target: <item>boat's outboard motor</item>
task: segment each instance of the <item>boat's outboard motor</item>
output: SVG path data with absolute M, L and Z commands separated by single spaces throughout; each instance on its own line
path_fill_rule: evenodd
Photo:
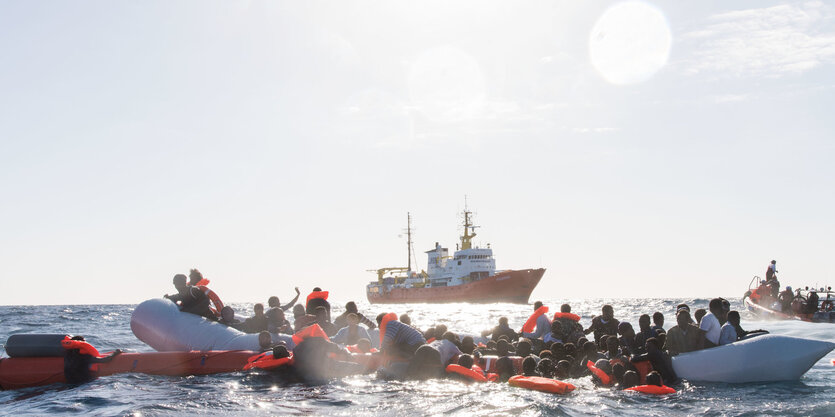
M 60 342 L 68 336 L 65 334 L 17 334 L 9 336 L 5 345 L 5 349 L 10 358 L 21 357 L 64 357 L 65 350 Z

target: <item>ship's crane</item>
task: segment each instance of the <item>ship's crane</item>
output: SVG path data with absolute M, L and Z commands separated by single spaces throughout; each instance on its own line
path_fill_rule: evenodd
M 385 267 L 387 268 L 382 268 L 375 270 L 366 270 L 369 272 L 376 272 L 378 276 L 378 281 L 382 284 L 384 275 L 388 272 L 407 272 L 411 268 L 401 267 Z

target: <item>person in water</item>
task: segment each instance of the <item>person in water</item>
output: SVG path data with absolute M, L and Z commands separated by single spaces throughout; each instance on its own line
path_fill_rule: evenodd
M 663 377 L 660 373 L 656 371 L 652 371 L 647 374 L 646 379 L 646 384 L 648 385 L 663 386 L 664 384 Z
M 635 339 L 635 343 L 639 346 L 644 346 L 646 340 L 652 337 L 656 337 L 658 333 L 655 328 L 650 326 L 650 315 L 644 314 L 639 317 L 639 327 L 640 331 L 636 334 Z M 662 317 L 662 324 L 663 322 L 663 314 Z
M 619 341 L 622 348 L 624 350 L 631 355 L 644 353 L 643 346 L 637 344 L 636 339 L 636 335 L 634 330 L 630 323 L 626 322 L 620 322 L 618 326 L 618 333 L 621 335 Z
M 634 371 L 629 370 L 624 373 L 623 378 L 623 382 L 621 386 L 624 389 L 631 388 L 637 386 L 640 382 L 640 377 L 638 373 Z
M 509 326 L 507 317 L 500 317 L 499 320 L 498 325 L 491 330 L 489 330 L 482 332 L 482 337 L 486 337 L 492 335 L 491 339 L 494 341 L 498 341 L 499 338 L 504 335 L 508 337 L 509 340 L 514 340 L 519 337 L 517 333 Z
M 725 313 L 722 301 L 720 298 L 715 298 L 710 301 L 709 305 L 710 313 L 707 314 L 701 319 L 699 327 L 705 332 L 706 344 L 705 342 L 706 347 L 713 347 L 719 345 L 719 338 L 721 330 L 721 323 L 725 321 Z
M 341 360 L 348 360 L 350 355 L 336 344 L 321 337 L 307 337 L 293 348 L 293 360 L 296 373 L 304 380 L 318 383 L 333 378 L 361 373 L 363 369 L 361 365 Z
M 290 323 L 285 317 L 284 310 L 280 307 L 271 307 L 265 314 L 268 320 L 268 324 L 267 329 L 270 333 L 293 334 L 294 330 Z
M 507 382 L 508 379 L 516 374 L 516 371 L 512 361 L 508 356 L 504 356 L 499 358 L 496 362 L 495 368 L 500 382 Z
M 246 333 L 254 334 L 262 331 L 266 331 L 268 327 L 268 319 L 264 313 L 264 306 L 260 303 L 256 303 L 253 308 L 254 315 L 252 317 L 245 319 L 243 324 L 243 328 Z
M 542 358 L 539 362 L 536 367 L 536 372 L 540 374 L 542 377 L 549 378 L 554 378 L 555 366 L 550 358 Z
M 535 339 L 540 339 L 542 338 L 551 331 L 551 321 L 548 319 L 547 314 L 542 314 L 536 318 L 536 327 L 534 331 L 529 333 L 524 331 L 521 333 L 522 337 L 525 337 L 532 340 Z M 538 310 L 539 308 L 543 307 L 543 303 L 540 301 L 536 301 L 534 304 L 534 311 Z
M 614 311 L 612 305 L 604 305 L 602 308 L 602 315 L 593 318 L 591 326 L 584 331 L 585 334 L 594 333 L 595 342 L 600 343 L 602 340 L 602 336 L 607 335 L 617 336 L 617 332 L 619 321 L 614 318 Z
M 176 274 L 172 280 L 177 293 L 173 295 L 165 295 L 166 298 L 174 302 L 178 305 L 180 311 L 194 314 L 205 317 L 212 320 L 216 320 L 216 316 L 209 308 L 210 301 L 204 292 L 195 287 L 187 285 L 187 277 L 183 274 Z
M 273 345 L 272 338 L 271 334 L 267 331 L 262 331 L 258 333 L 258 339 L 259 345 L 261 352 L 265 352 L 272 349 Z
M 82 353 L 80 349 L 64 349 L 64 375 L 65 379 L 68 384 L 80 384 L 92 381 L 94 378 L 92 370 L 95 364 L 109 362 L 116 356 L 122 353 L 121 349 L 117 349 L 107 356 L 94 356 L 90 354 Z M 84 342 L 85 340 L 83 336 L 73 336 L 71 340 Z
M 359 314 L 358 309 L 356 303 L 352 301 L 345 304 L 345 311 L 334 319 L 333 322 L 336 327 L 340 329 L 348 326 L 348 315 L 353 314 L 357 316 L 360 324 L 362 324 L 372 330 L 376 328 L 376 324 L 370 320 L 360 313 Z
M 536 371 L 537 365 L 537 360 L 532 356 L 524 357 L 522 364 L 522 376 L 542 376 Z
M 444 374 L 445 367 L 442 360 L 440 351 L 427 344 L 423 344 L 416 349 L 409 362 L 406 372 L 406 376 L 410 379 L 422 380 L 440 377 Z M 401 326 L 411 327 L 392 319 L 388 324 L 390 326 L 394 321 Z
M 283 311 L 287 311 L 294 306 L 300 295 L 299 287 L 295 287 L 296 296 L 288 303 L 284 305 L 281 305 L 280 299 L 276 296 L 269 297 L 268 302 L 268 307 L 272 308 L 275 307 L 281 308 Z
M 317 319 L 315 315 L 311 314 L 307 314 L 305 308 L 300 304 L 298 304 L 293 307 L 294 321 L 294 327 L 295 333 L 306 327 L 316 323 Z
M 400 315 L 399 320 L 402 323 L 410 326 L 412 325 L 410 316 L 408 314 L 404 313 Z
M 583 328 L 580 323 L 572 318 L 562 316 L 558 313 L 556 316 L 555 322 L 559 322 L 561 327 L 562 335 L 559 339 L 566 342 L 576 343 L 583 335 Z M 571 306 L 568 304 L 562 304 L 560 308 L 560 313 L 571 313 Z
M 329 317 L 328 310 L 323 306 L 318 306 L 315 310 L 316 323 L 322 328 L 329 337 L 335 335 L 338 330 L 334 324 L 330 322 Z
M 651 338 L 647 340 L 645 347 L 647 353 L 633 356 L 631 360 L 634 363 L 649 360 L 654 370 L 658 371 L 666 384 L 669 385 L 673 384 L 678 379 L 672 366 L 672 362 L 670 356 L 662 351 L 662 347 L 656 338 Z
M 369 334 L 365 328 L 359 326 L 359 319 L 356 313 L 349 313 L 347 317 L 347 325 L 339 330 L 331 339 L 335 343 L 343 345 L 352 345 L 357 344 L 360 339 L 363 338 L 370 340 L 371 338 Z
M 683 309 L 678 311 L 677 318 L 677 325 L 670 328 L 667 334 L 666 342 L 665 346 L 669 354 L 674 356 L 683 353 L 703 349 L 705 340 L 704 335 L 706 333 L 693 323 L 688 311 Z
M 325 298 L 312 298 L 306 302 L 305 306 L 305 310 L 306 314 L 315 315 L 316 308 L 321 306 L 326 308 L 328 321 L 330 319 L 331 305 Z M 313 288 L 313 293 L 319 293 L 323 292 L 320 287 Z
M 440 354 L 441 365 L 445 367 L 450 364 L 453 358 L 462 354 L 462 353 L 453 341 L 457 336 L 450 332 L 443 334 L 443 338 L 427 344 L 430 347 L 437 350 Z
M 243 330 L 243 322 L 235 318 L 235 313 L 232 307 L 227 305 L 221 309 L 221 316 L 219 321 L 220 323 L 238 330 Z
M 417 330 L 396 320 L 388 321 L 383 334 L 381 346 L 381 351 L 389 355 L 411 357 L 426 341 L 421 333 Z M 378 327 L 381 323 L 385 313 L 382 313 L 377 316 Z
M 211 303 L 214 307 L 213 312 L 218 319 L 224 306 L 224 305 L 215 292 L 208 288 L 209 280 L 205 279 L 200 271 L 196 269 L 191 269 L 189 273 L 189 285 L 195 287 L 204 292 L 204 293 L 209 299 Z

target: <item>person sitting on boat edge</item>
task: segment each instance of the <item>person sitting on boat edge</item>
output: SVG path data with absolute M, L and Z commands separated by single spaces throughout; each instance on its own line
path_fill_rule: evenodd
M 673 356 L 682 353 L 704 349 L 704 331 L 693 323 L 687 310 L 682 309 L 678 311 L 676 318 L 677 320 L 677 325 L 670 328 L 668 332 L 665 346 L 669 354 Z
M 709 306 L 710 313 L 707 313 L 701 320 L 699 326 L 705 333 L 706 342 L 704 347 L 713 347 L 718 345 L 721 328 L 721 322 L 725 321 L 724 318 L 725 313 L 722 304 L 722 300 L 718 298 L 715 298 L 710 301 Z
M 521 334 L 524 337 L 531 339 L 540 339 L 548 333 L 551 329 L 551 321 L 548 319 L 547 314 L 542 313 L 536 319 L 536 329 L 532 332 L 528 332 L 522 331 Z M 534 304 L 534 312 L 536 313 L 539 309 L 543 307 L 543 303 L 540 301 L 536 301 Z
M 322 328 L 329 337 L 335 335 L 338 330 L 329 319 L 328 310 L 323 306 L 318 306 L 315 310 L 316 323 Z
M 195 287 L 204 292 L 204 293 L 209 299 L 214 307 L 210 308 L 217 318 L 219 318 L 224 305 L 220 298 L 215 292 L 208 288 L 209 280 L 205 279 L 200 271 L 195 268 L 190 270 L 189 275 L 189 285 Z
M 747 331 L 742 328 L 740 324 L 740 314 L 736 311 L 732 311 L 728 313 L 728 317 L 727 323 L 729 323 L 734 327 L 737 338 L 739 340 L 752 336 L 762 334 L 767 334 L 770 333 L 766 330 L 759 329 L 750 331 Z
M 416 352 L 418 348 L 425 344 L 426 340 L 420 332 L 412 327 L 404 324 L 396 320 L 391 320 L 387 321 L 385 328 L 380 326 L 387 313 L 380 313 L 376 318 L 378 325 L 381 329 L 381 351 L 389 355 L 410 357 Z
M 167 295 L 163 296 L 177 304 L 181 312 L 192 313 L 212 320 L 216 320 L 216 316 L 209 308 L 210 301 L 204 292 L 195 287 L 187 285 L 187 277 L 183 274 L 176 274 L 172 280 L 177 293 L 173 295 Z
M 583 333 L 587 335 L 591 333 L 594 333 L 595 342 L 600 343 L 603 335 L 612 335 L 617 336 L 617 330 L 620 322 L 614 318 L 614 311 L 612 306 L 607 304 L 603 306 L 601 310 L 602 314 L 601 316 L 597 316 L 592 319 L 592 324 Z
M 268 302 L 268 307 L 272 308 L 273 307 L 278 307 L 285 311 L 286 311 L 293 307 L 297 301 L 300 295 L 299 287 L 295 287 L 296 296 L 288 303 L 284 305 L 281 305 L 280 299 L 276 296 L 269 297 Z
M 244 320 L 243 327 L 245 333 L 254 334 L 267 330 L 268 326 L 268 319 L 264 313 L 264 306 L 260 303 L 256 303 L 253 307 L 253 311 L 254 315 Z
M 359 339 L 364 338 L 370 340 L 371 337 L 365 328 L 359 326 L 359 319 L 356 313 L 349 313 L 347 317 L 347 326 L 344 327 L 338 330 L 331 340 L 335 343 L 343 345 L 352 345 L 358 343 Z
M 729 312 L 727 316 L 728 320 L 721 326 L 720 333 L 719 341 L 718 345 L 724 345 L 736 342 L 738 339 L 738 337 L 735 326 L 731 322 L 731 316 L 739 317 L 739 313 L 735 310 Z
M 284 311 L 281 307 L 272 307 L 267 311 L 265 315 L 268 321 L 267 330 L 271 333 L 294 334 L 293 328 L 286 318 Z
M 483 331 L 481 335 L 485 337 L 492 335 L 491 339 L 497 342 L 502 335 L 506 335 L 510 340 L 514 340 L 518 338 L 518 334 L 509 326 L 507 317 L 500 317 L 499 320 L 498 325 L 491 330 Z
M 354 314 L 358 317 L 359 323 L 366 326 L 372 330 L 377 327 L 375 323 L 367 318 L 359 312 L 356 303 L 350 300 L 349 302 L 345 304 L 345 311 L 334 319 L 333 322 L 336 327 L 340 329 L 348 326 L 348 322 L 347 318 L 349 314 Z
M 220 317 L 219 322 L 220 323 L 233 328 L 237 330 L 242 330 L 244 324 L 239 320 L 235 318 L 235 313 L 232 307 L 227 305 L 222 308 Z

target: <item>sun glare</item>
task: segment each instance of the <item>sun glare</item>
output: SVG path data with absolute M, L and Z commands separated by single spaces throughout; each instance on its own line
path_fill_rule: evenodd
M 589 49 L 591 63 L 604 79 L 613 84 L 624 85 L 639 83 L 648 80 L 666 64 L 669 56 L 672 40 L 672 36 L 664 14 L 658 9 L 640 1 L 627 1 L 615 5 L 606 10 L 596 22 L 590 34 Z

